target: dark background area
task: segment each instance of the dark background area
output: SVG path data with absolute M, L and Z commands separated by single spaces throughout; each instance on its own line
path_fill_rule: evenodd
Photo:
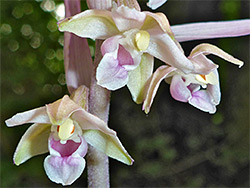
M 216 45 L 236 57 L 244 61 L 245 65 L 241 69 L 214 56 L 208 56 L 220 66 L 219 70 L 221 83 L 222 99 L 215 115 L 207 114 L 187 104 L 176 101 L 170 96 L 169 86 L 162 81 L 149 115 L 145 115 L 141 110 L 141 105 L 136 105 L 132 100 L 127 88 L 123 88 L 112 93 L 109 126 L 118 132 L 118 136 L 135 161 L 134 166 L 127 166 L 110 158 L 111 187 L 249 187 L 249 36 L 244 37 L 195 41 L 181 43 L 187 56 L 196 45 L 204 42 Z M 29 125 L 25 125 L 8 129 L 3 121 L 17 113 L 38 107 L 53 102 L 68 93 L 65 83 L 63 61 L 63 34 L 57 30 L 55 9 L 64 1 L 43 0 L 35 1 L 1 1 L 1 90 L 1 187 L 61 187 L 61 185 L 54 184 L 47 178 L 43 168 L 43 161 L 47 154 L 36 156 L 18 167 L 13 164 L 12 160 L 14 151 L 21 137 Z M 249 1 L 214 0 L 208 1 L 171 0 L 154 12 L 164 12 L 172 25 L 193 22 L 228 20 L 249 18 Z M 87 187 L 86 169 L 82 175 L 71 187 Z M 143 10 L 151 10 L 145 6 L 146 1 L 140 1 Z M 156 60 L 155 68 L 163 63 Z

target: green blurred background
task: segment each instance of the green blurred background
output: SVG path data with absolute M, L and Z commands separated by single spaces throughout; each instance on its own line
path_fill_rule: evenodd
M 218 58 L 211 56 L 212 60 L 220 65 L 219 69 L 221 82 L 222 99 L 216 114 L 212 115 L 202 112 L 187 104 L 175 101 L 169 94 L 169 86 L 162 82 L 149 115 L 145 115 L 141 110 L 141 106 L 134 104 L 126 87 L 112 93 L 111 109 L 109 126 L 117 131 L 120 139 L 135 161 L 134 166 L 127 166 L 110 158 L 111 187 L 249 187 L 249 36 L 244 37 L 186 42 L 182 43 L 185 53 L 189 54 L 192 48 L 201 43 L 206 42 L 216 45 L 245 62 L 245 66 L 240 69 Z M 60 186 L 49 181 L 43 169 L 43 161 L 47 154 L 35 157 L 18 167 L 13 165 L 12 157 L 19 140 L 29 125 L 25 125 L 13 128 L 7 128 L 4 121 L 16 113 L 24 111 L 50 103 L 67 93 L 63 63 L 63 33 L 58 32 L 56 22 L 61 17 L 62 1 L 44 0 L 35 1 L 1 1 L 1 23 L 0 27 L 1 37 L 1 182 L 0 187 L 56 187 Z M 212 1 L 170 0 L 166 4 L 157 10 L 167 15 L 172 25 L 193 22 L 240 19 L 249 17 L 249 1 L 241 1 L 220 0 Z M 83 174 L 72 186 L 77 187 L 87 187 L 86 169 Z M 143 10 L 150 10 L 145 5 L 146 1 L 140 1 Z M 156 60 L 156 67 L 162 64 Z M 85 1 L 82 8 L 86 8 Z

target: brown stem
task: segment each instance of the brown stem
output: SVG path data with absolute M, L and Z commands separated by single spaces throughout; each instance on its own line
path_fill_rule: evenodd
M 97 116 L 101 119 L 107 123 L 108 121 L 109 110 L 110 102 L 110 91 L 98 85 L 97 86 L 96 75 L 96 69 L 102 57 L 102 55 L 100 49 L 101 45 L 103 41 L 99 40 L 96 40 L 96 48 L 94 66 L 95 68 L 94 73 L 91 80 L 89 100 L 89 112 Z M 87 158 L 88 180 L 88 187 L 93 188 L 106 188 L 110 187 L 109 182 L 109 164 L 108 157 L 103 153 L 97 150 L 91 146 L 89 146 L 89 148 Z
M 103 41 L 99 40 L 96 40 L 96 48 L 94 64 L 94 71 L 93 75 L 91 79 L 90 91 L 89 100 L 89 112 L 97 116 L 103 120 L 104 120 L 107 124 L 108 120 L 110 101 L 110 91 L 98 85 L 96 79 L 96 69 L 98 65 L 102 58 L 101 50 L 101 45 Z M 103 153 L 97 150 L 91 146 L 89 148 L 87 157 L 88 179 L 88 188 L 106 188 L 110 187 L 109 178 L 109 164 L 108 157 Z M 123 4 L 131 8 L 134 8 L 140 11 L 140 7 L 137 0 L 117 0 L 118 7 Z M 95 4 L 96 2 L 92 2 Z

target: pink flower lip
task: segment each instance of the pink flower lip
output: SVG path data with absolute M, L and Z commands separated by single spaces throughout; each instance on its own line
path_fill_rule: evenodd
M 81 144 L 81 142 L 77 143 L 72 140 L 66 140 L 68 141 L 64 144 L 61 144 L 59 140 L 57 141 L 53 139 L 52 142 L 51 146 L 52 148 L 60 153 L 61 157 L 68 157 L 72 155 L 79 147 Z

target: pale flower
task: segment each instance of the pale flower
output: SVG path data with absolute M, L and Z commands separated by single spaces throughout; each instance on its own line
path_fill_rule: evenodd
M 241 67 L 244 63 L 234 58 L 217 47 L 209 44 L 200 44 L 193 50 L 188 58 L 194 64 L 194 69 L 192 73 L 186 74 L 179 70 L 167 64 L 159 67 L 151 77 L 150 81 L 144 91 L 144 98 L 143 109 L 147 113 L 149 112 L 158 88 L 162 80 L 165 79 L 167 83 L 171 84 L 170 89 L 171 94 L 175 99 L 183 102 L 187 102 L 196 107 L 206 112 L 213 113 L 217 110 L 215 106 L 219 104 L 221 95 L 220 91 L 218 71 L 217 70 L 218 66 L 206 57 L 206 55 L 213 54 L 218 56 Z M 180 42 L 195 40 L 243 36 L 250 34 L 250 19 L 245 19 L 243 20 L 210 22 L 194 23 L 171 26 L 171 27 L 176 39 Z
M 161 81 L 164 79 L 170 84 L 170 92 L 173 98 L 179 101 L 183 102 L 187 102 L 197 108 L 203 111 L 211 113 L 215 113 L 216 109 L 216 105 L 218 105 L 221 97 L 218 72 L 217 69 L 219 67 L 206 57 L 206 55 L 212 54 L 222 58 L 230 62 L 239 66 L 239 67 L 243 66 L 243 62 L 237 59 L 223 51 L 217 47 L 210 44 L 200 44 L 193 49 L 188 58 L 192 62 L 193 62 L 197 70 L 202 70 L 202 73 L 197 72 L 189 74 L 185 74 L 181 71 L 176 68 L 165 65 L 159 67 L 152 76 L 145 93 L 145 99 L 143 105 L 143 109 L 145 113 L 149 113 L 154 98 Z
M 238 65 L 242 65 L 242 62 L 225 53 L 217 47 L 207 44 L 202 44 L 195 48 L 187 59 L 178 41 L 185 41 L 210 38 L 229 37 L 246 35 L 250 34 L 249 19 L 226 22 L 218 22 L 200 23 L 179 25 L 170 27 L 169 23 L 165 15 L 161 13 L 142 12 L 122 5 L 123 6 L 115 7 L 110 11 L 104 10 L 88 10 L 69 18 L 67 18 L 59 22 L 59 30 L 71 32 L 81 37 L 88 37 L 94 39 L 106 39 L 103 43 L 101 47 L 103 57 L 97 68 L 96 78 L 98 84 L 110 90 L 115 90 L 127 85 L 135 102 L 140 103 L 144 102 L 143 109 L 148 112 L 161 80 L 167 77 L 173 77 L 174 74 L 184 77 L 192 78 L 196 75 L 208 75 L 219 67 L 204 55 L 214 54 Z M 152 75 L 153 69 L 153 56 L 163 61 L 166 65 L 161 67 Z M 217 103 L 209 110 L 203 110 L 213 113 Z M 193 102 L 187 101 L 197 107 Z M 202 87 L 207 87 L 203 83 Z M 192 89 L 191 93 L 195 93 Z
M 127 85 L 135 102 L 140 103 L 142 102 L 142 91 L 146 82 L 151 75 L 153 70 L 153 56 L 181 70 L 186 73 L 190 73 L 194 68 L 193 64 L 185 57 L 174 38 L 167 19 L 164 14 L 160 13 L 142 12 L 122 5 L 114 8 L 110 11 L 106 10 L 87 10 L 81 13 L 63 20 L 58 23 L 60 31 L 66 31 L 71 32 L 81 37 L 96 39 L 105 39 L 102 45 L 101 49 L 103 57 L 98 66 L 96 76 L 98 84 L 110 90 L 115 90 Z
M 87 90 L 85 87 L 81 87 L 73 93 L 70 98 L 66 94 L 63 98 L 45 106 L 17 114 L 6 121 L 8 127 L 29 123 L 34 123 L 25 133 L 21 139 L 14 154 L 14 164 L 19 165 L 26 161 L 33 156 L 45 153 L 49 151 L 49 154 L 44 161 L 44 166 L 46 173 L 51 181 L 65 185 L 70 185 L 81 175 L 85 167 L 85 159 L 83 158 L 86 154 L 88 149 L 87 143 L 103 152 L 108 156 L 130 165 L 133 163 L 133 159 L 129 155 L 120 142 L 115 132 L 107 127 L 106 123 L 97 117 L 89 113 L 85 110 L 87 107 Z

